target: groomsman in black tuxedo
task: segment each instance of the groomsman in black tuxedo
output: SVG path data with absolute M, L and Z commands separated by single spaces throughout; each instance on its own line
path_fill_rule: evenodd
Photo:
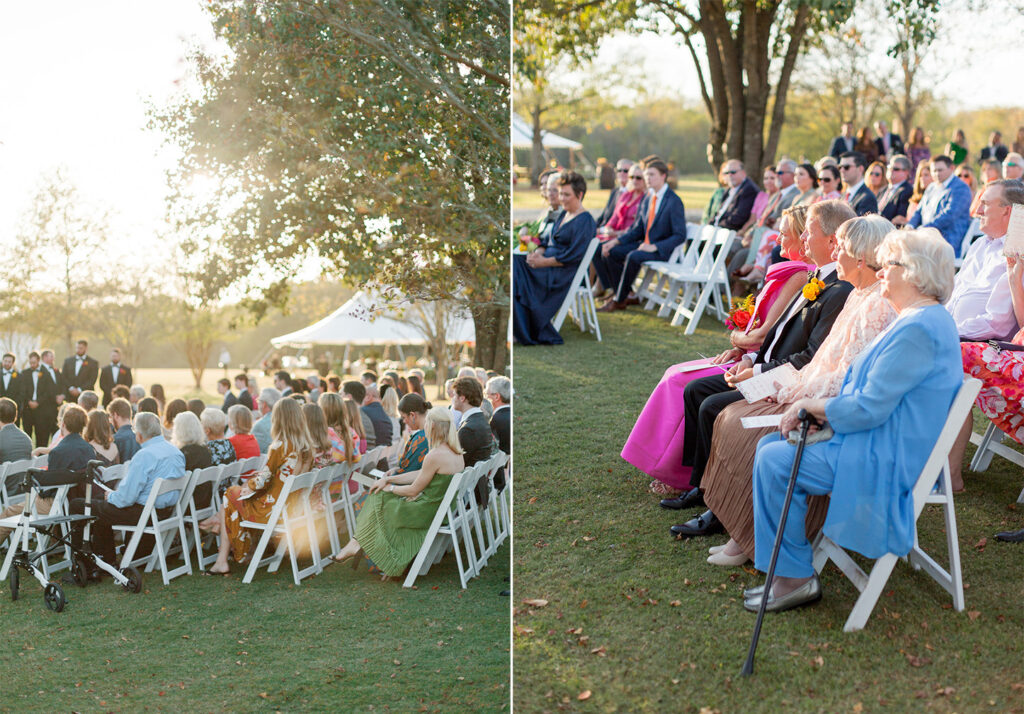
M 21 391 L 22 402 L 24 406 L 22 418 L 23 430 L 35 439 L 36 446 L 48 446 L 49 439 L 56 430 L 56 420 L 58 408 L 58 385 L 48 368 L 41 363 L 39 353 L 34 351 L 29 354 L 29 369 L 23 371 L 19 378 Z
M 131 368 L 121 364 L 121 351 L 117 348 L 113 348 L 111 352 L 111 363 L 100 370 L 99 380 L 100 388 L 103 393 L 103 406 L 106 407 L 113 399 L 112 391 L 115 386 L 120 384 L 129 388 L 133 385 Z
M 99 364 L 95 359 L 87 355 L 88 344 L 86 340 L 82 339 L 77 342 L 75 355 L 67 357 L 64 361 L 61 373 L 64 381 L 66 398 L 72 402 L 77 402 L 79 395 L 84 391 L 94 389 L 99 370 Z
M 20 416 L 21 404 L 21 394 L 18 381 L 19 373 L 15 367 L 16 359 L 15 354 L 7 352 L 3 355 L 2 362 L 2 369 L 0 369 L 0 397 L 6 397 L 11 399 L 18 405 Z
M 798 370 L 809 362 L 829 332 L 853 288 L 848 282 L 838 280 L 832 255 L 836 242 L 835 232 L 841 224 L 855 216 L 852 208 L 843 201 L 830 200 L 811 205 L 807 217 L 806 242 L 809 258 L 819 267 L 814 275 L 826 285 L 812 300 L 798 292 L 773 327 L 769 329 L 755 358 L 744 357 L 724 375 L 715 375 L 691 381 L 684 390 L 685 420 L 683 464 L 692 466 L 691 483 L 695 488 L 679 498 L 662 500 L 663 508 L 677 509 L 704 505 L 700 484 L 710 451 L 715 419 L 726 406 L 743 398 L 734 385 L 742 380 L 790 362 Z M 671 528 L 673 534 L 688 537 L 722 532 L 723 526 L 710 510 L 688 522 Z M 732 350 L 731 359 L 740 359 L 743 350 Z

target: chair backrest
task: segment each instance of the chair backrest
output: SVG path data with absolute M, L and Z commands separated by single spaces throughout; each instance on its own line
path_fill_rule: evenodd
M 151 515 L 155 520 L 156 502 L 160 495 L 178 490 L 178 497 L 174 505 L 176 517 L 182 515 L 182 504 L 186 498 L 191 498 L 191 490 L 190 485 L 192 481 L 194 472 L 186 471 L 182 476 L 171 478 L 159 478 L 154 482 L 140 518 L 140 523 L 144 523 Z
M 48 454 L 45 454 L 38 456 L 33 459 L 33 468 L 47 468 L 48 464 Z
M 2 505 L 6 506 L 24 499 L 24 477 L 27 470 L 34 467 L 34 458 L 5 462 L 2 479 L 0 483 L 0 496 L 2 496 Z
M 223 465 L 218 465 L 199 469 L 194 471 L 188 486 L 188 491 L 184 496 L 182 500 L 186 507 L 197 508 L 201 510 L 208 508 L 217 502 L 217 491 L 216 487 L 219 483 L 222 477 L 223 472 L 226 467 Z M 203 484 L 211 484 L 212 495 L 210 503 L 206 503 L 196 504 L 194 500 L 194 494 L 197 488 Z
M 714 250 L 716 246 L 716 238 L 719 230 L 710 224 L 702 227 L 701 236 L 701 245 L 699 249 L 699 253 L 692 267 L 693 272 L 699 274 L 710 274 L 710 270 L 714 259 Z
M 705 245 L 714 235 L 716 228 L 711 225 L 698 226 L 695 234 L 691 237 L 689 228 L 690 224 L 688 224 L 688 234 L 689 242 L 684 255 L 681 261 L 682 266 L 687 270 L 695 270 Z
M 118 464 L 105 467 L 100 470 L 100 479 L 104 482 L 120 479 L 124 477 L 127 471 L 130 461 L 123 464 Z
M 238 477 L 242 470 L 242 461 L 237 460 L 221 466 L 220 480 L 228 479 L 234 479 Z
M 571 282 L 570 287 L 558 311 L 551 321 L 556 330 L 559 330 L 570 308 L 574 303 L 576 292 L 581 286 L 589 285 L 588 271 L 594 256 L 600 245 L 600 240 L 595 237 L 590 242 Z

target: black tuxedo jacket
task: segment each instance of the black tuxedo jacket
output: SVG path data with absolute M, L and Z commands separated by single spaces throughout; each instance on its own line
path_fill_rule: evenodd
M 784 323 L 778 320 L 767 333 L 755 360 L 755 364 L 763 364 L 762 372 L 789 362 L 798 370 L 809 362 L 830 331 L 835 320 L 843 308 L 847 298 L 853 287 L 850 283 L 838 280 L 837 273 L 833 272 L 823 280 L 826 286 L 814 301 L 807 301 L 799 291 L 782 314 L 788 316 L 796 301 L 803 301 L 803 306 Z M 779 339 L 768 360 L 767 351 L 779 332 Z
M 20 378 L 21 372 L 15 369 L 10 377 L 7 387 L 4 386 L 2 375 L 2 370 L 0 370 L 0 398 L 5 397 L 13 400 L 18 405 L 19 411 L 19 417 L 22 406 L 21 399 L 21 385 Z
M 980 150 L 979 162 L 990 158 L 994 158 L 1001 162 L 1005 159 L 1009 151 L 1006 145 L 1001 144 L 995 148 L 994 156 L 992 156 L 993 151 L 991 146 L 986 146 Z
M 841 135 L 834 138 L 830 147 L 829 154 L 838 160 L 842 153 L 853 150 L 853 148 L 856 144 L 856 138 L 852 137 L 848 140 Z
M 471 415 L 461 421 L 458 431 L 459 442 L 465 453 L 465 466 L 469 467 L 489 458 L 492 452 L 493 438 L 490 425 L 481 411 Z
M 77 401 L 77 396 L 73 396 L 68 390 L 72 387 L 76 387 L 82 391 L 94 389 L 99 369 L 99 364 L 95 359 L 86 355 L 77 375 L 75 373 L 76 357 L 73 355 L 65 359 L 61 371 L 64 384 L 64 392 L 69 401 Z
M 36 401 L 39 405 L 32 412 L 36 418 L 37 424 L 40 419 L 48 419 L 52 417 L 55 421 L 58 410 L 56 399 L 59 392 L 58 385 L 49 374 L 45 367 L 40 364 L 38 368 L 39 376 L 35 390 Z M 29 411 L 28 403 L 32 401 L 33 391 L 33 381 L 32 374 L 33 370 L 26 368 L 19 376 L 21 399 L 19 403 L 19 411 L 25 414 Z
M 238 395 L 235 402 L 242 405 L 252 410 L 256 409 L 256 404 L 253 395 L 249 394 L 248 389 L 243 389 Z
M 851 198 L 849 203 L 854 212 L 859 216 L 878 212 L 878 208 L 877 199 L 865 182 Z
M 121 384 L 130 388 L 133 384 L 131 368 L 126 366 L 122 362 L 115 382 L 110 364 L 104 366 L 100 369 L 99 380 L 99 386 L 103 393 L 103 406 L 106 407 L 112 400 L 112 390 L 116 385 Z
M 879 214 L 891 221 L 897 216 L 906 216 L 909 205 L 909 201 L 913 193 L 913 187 L 910 181 L 904 181 L 898 190 L 894 191 L 888 191 L 883 197 L 883 201 L 879 208 Z
M 898 135 L 890 132 L 890 144 L 892 155 L 901 154 L 905 154 L 902 138 Z M 882 137 L 876 137 L 874 141 L 879 157 L 885 157 L 884 143 Z
M 750 216 L 753 204 L 758 193 L 757 185 L 747 176 L 738 188 L 738 193 L 718 222 L 719 227 L 727 228 L 731 230 L 737 230 L 745 225 Z
M 492 433 L 498 444 L 498 448 L 503 452 L 507 454 L 511 454 L 511 438 L 510 433 L 511 411 L 511 407 L 507 406 L 495 411 L 490 420 L 490 428 Z

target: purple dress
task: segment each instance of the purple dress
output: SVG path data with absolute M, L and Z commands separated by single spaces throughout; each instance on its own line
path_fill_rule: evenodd
M 712 365 L 696 371 L 680 372 L 680 367 L 709 363 L 710 360 L 701 359 L 674 365 L 668 368 L 643 409 L 621 453 L 622 458 L 653 478 L 676 490 L 689 487 L 692 467 L 682 465 L 685 425 L 683 392 L 690 381 L 723 372 L 720 367 Z M 764 286 L 758 296 L 754 311 L 755 317 L 748 325 L 748 331 L 763 321 L 777 298 L 782 287 L 794 274 L 814 269 L 813 265 L 792 261 L 773 264 L 766 277 Z

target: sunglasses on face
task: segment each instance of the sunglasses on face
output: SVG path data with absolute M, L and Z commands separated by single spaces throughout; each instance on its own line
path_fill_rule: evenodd
M 629 177 L 632 180 L 644 180 L 644 177 L 641 175 L 634 175 Z
M 1005 164 L 1004 162 L 1004 167 L 1017 167 L 1020 165 L 1019 164 L 1011 162 L 1006 162 Z
M 883 175 L 881 173 L 877 172 L 872 172 L 870 175 L 871 177 L 875 178 L 879 178 Z
M 842 172 L 844 170 L 848 170 L 854 168 L 854 165 L 839 165 L 838 169 L 839 168 Z
M 629 170 L 627 169 L 616 169 L 616 172 L 619 173 L 628 173 Z
M 826 176 L 822 176 L 819 180 L 821 182 L 831 182 L 835 180 L 835 179 Z
M 777 175 L 791 174 L 795 172 L 785 170 L 781 170 L 776 172 Z

